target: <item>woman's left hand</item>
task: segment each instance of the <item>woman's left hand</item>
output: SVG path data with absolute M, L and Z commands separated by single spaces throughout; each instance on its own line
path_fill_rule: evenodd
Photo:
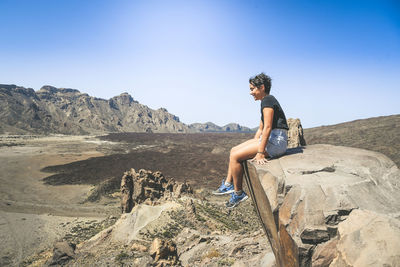
M 268 163 L 268 160 L 266 159 L 264 154 L 258 153 L 257 153 L 255 157 L 252 160 L 251 158 L 251 162 L 255 162 L 257 164 L 263 165 Z

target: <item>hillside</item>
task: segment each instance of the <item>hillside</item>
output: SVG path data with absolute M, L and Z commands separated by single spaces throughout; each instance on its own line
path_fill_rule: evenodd
M 215 125 L 211 127 L 207 124 L 197 124 L 187 125 L 181 122 L 178 117 L 170 113 L 164 108 L 154 110 L 136 101 L 128 93 L 124 93 L 107 100 L 90 96 L 75 89 L 63 88 L 58 88 L 51 86 L 44 86 L 38 91 L 20 86 L 0 84 L 0 134 L 71 134 L 75 135 L 86 134 L 100 134 L 114 132 L 143 132 L 166 133 L 184 133 L 209 131 L 218 132 L 246 132 L 250 130 L 237 124 L 229 124 L 223 127 Z
M 316 144 L 328 144 L 352 147 L 360 148 L 379 152 L 384 154 L 394 161 L 400 167 L 400 114 L 397 115 L 384 116 L 358 120 L 333 125 L 304 129 L 304 134 L 307 145 Z
M 204 123 L 194 123 L 189 125 L 189 128 L 195 131 L 196 132 L 254 132 L 254 130 L 247 127 L 242 126 L 236 123 L 231 123 L 221 127 L 211 122 L 208 122 Z
M 24 134 L 28 133 L 43 134 L 57 133 L 66 134 L 96 134 L 108 132 L 188 132 L 190 128 L 178 120 L 179 118 L 167 112 L 167 110 L 162 108 L 154 110 L 134 100 L 129 94 L 125 93 L 107 100 L 93 97 L 74 89 L 60 88 L 49 86 L 44 86 L 38 91 L 13 85 L 0 85 L 0 133 Z

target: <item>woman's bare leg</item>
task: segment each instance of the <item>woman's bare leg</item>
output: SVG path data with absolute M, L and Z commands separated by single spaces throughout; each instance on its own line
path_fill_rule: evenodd
M 230 160 L 229 164 L 230 174 L 233 179 L 233 182 L 235 191 L 239 191 L 242 190 L 243 170 L 241 163 L 243 161 L 254 157 L 258 151 L 259 141 L 255 139 L 247 141 L 241 145 L 231 151 Z
M 231 155 L 237 151 L 249 145 L 255 142 L 253 141 L 257 139 L 250 139 L 232 148 L 230 154 Z M 226 179 L 225 181 L 232 184 L 233 180 L 232 173 L 231 162 L 229 161 L 228 171 L 227 174 Z

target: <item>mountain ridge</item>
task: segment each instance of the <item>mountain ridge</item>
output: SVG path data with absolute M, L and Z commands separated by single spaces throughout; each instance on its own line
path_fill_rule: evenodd
M 164 108 L 152 109 L 136 100 L 126 92 L 122 93 L 107 100 L 91 96 L 76 89 L 66 88 L 59 88 L 49 85 L 42 86 L 38 91 L 13 84 L 0 84 L 0 134 L 100 134 L 114 132 L 144 132 L 167 133 L 214 132 L 251 132 L 249 128 L 233 123 L 221 127 L 212 123 L 197 123 L 188 125 L 180 121 L 179 117 L 170 113 Z

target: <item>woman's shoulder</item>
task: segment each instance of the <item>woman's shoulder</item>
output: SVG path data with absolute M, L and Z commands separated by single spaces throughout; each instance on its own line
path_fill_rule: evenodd
M 262 102 L 274 102 L 278 100 L 272 95 L 266 95 L 262 100 Z

